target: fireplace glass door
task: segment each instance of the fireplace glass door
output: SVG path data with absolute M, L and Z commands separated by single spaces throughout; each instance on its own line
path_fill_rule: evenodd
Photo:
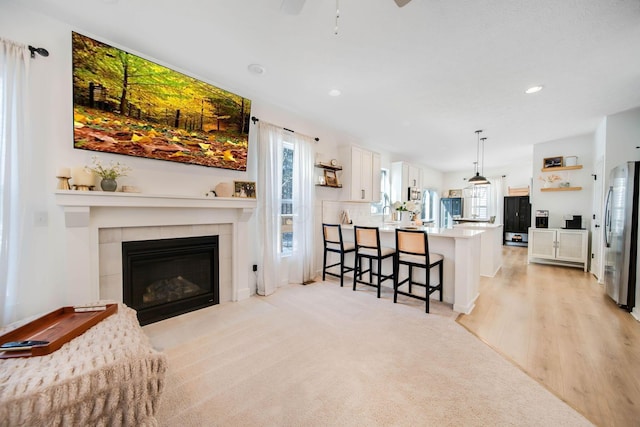
M 219 303 L 218 248 L 218 236 L 203 236 L 205 237 L 182 238 L 127 242 L 122 242 L 123 264 L 123 302 L 136 310 L 141 324 L 146 324 Z

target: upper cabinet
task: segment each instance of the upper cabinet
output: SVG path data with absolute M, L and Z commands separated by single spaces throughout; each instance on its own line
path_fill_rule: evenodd
M 407 201 L 411 193 L 411 189 L 416 189 L 420 190 L 422 187 L 421 177 L 422 171 L 420 167 L 403 161 L 393 162 L 391 170 L 391 198 L 392 202 L 401 201 Z
M 369 202 L 378 202 L 380 199 L 380 182 L 381 160 L 380 154 L 358 147 L 353 146 L 345 149 L 346 159 L 345 164 L 349 166 L 349 170 L 345 170 L 343 186 L 348 189 L 348 200 L 352 201 Z

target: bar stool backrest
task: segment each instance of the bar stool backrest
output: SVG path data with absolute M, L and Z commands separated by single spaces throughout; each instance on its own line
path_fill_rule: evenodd
M 356 246 L 374 249 L 379 249 L 379 234 L 378 228 L 374 227 L 359 227 L 354 227 L 355 232 L 355 236 Z
M 396 250 L 399 252 L 415 255 L 425 255 L 428 251 L 427 235 L 424 231 L 416 230 L 402 230 L 398 229 L 396 234 L 397 236 L 397 246 Z
M 324 238 L 326 242 L 331 243 L 339 243 L 342 241 L 341 236 L 340 224 L 323 224 Z

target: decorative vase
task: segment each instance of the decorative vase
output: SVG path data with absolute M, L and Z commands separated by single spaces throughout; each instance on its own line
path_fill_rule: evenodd
M 546 188 L 551 188 L 552 184 L 550 181 L 544 181 L 544 183 L 543 187 Z
M 215 190 L 217 197 L 231 197 L 233 196 L 234 188 L 233 184 L 229 182 L 221 182 L 216 185 Z
M 400 224 L 403 226 L 407 226 L 411 225 L 412 220 L 413 216 L 412 212 L 406 211 L 402 211 L 401 215 L 401 219 Z
M 116 191 L 117 187 L 117 183 L 115 179 L 107 179 L 105 178 L 101 180 L 100 185 L 103 191 L 107 191 L 112 192 Z

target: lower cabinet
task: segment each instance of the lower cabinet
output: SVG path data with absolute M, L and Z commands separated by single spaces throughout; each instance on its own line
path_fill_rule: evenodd
M 588 267 L 588 252 L 589 234 L 588 230 L 554 229 L 529 228 L 528 261 L 529 263 L 533 262 L 548 263 L 583 268 L 586 273 Z

